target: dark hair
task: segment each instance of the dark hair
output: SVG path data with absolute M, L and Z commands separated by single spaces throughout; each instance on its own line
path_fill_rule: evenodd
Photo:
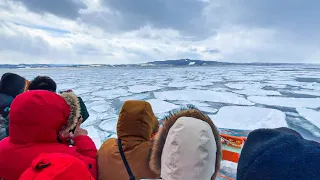
M 50 77 L 46 76 L 37 76 L 36 78 L 32 80 L 29 86 L 29 90 L 47 90 L 52 92 L 56 92 L 57 86 L 56 84 Z

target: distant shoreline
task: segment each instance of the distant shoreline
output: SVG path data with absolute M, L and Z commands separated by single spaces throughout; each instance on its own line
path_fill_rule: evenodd
M 239 63 L 225 62 L 211 61 L 195 60 L 185 59 L 182 59 L 178 60 L 155 61 L 151 62 L 138 64 L 119 64 L 115 65 L 105 64 L 0 64 L 0 68 L 3 69 L 28 69 L 51 68 L 102 68 L 109 67 L 107 68 L 124 67 L 137 67 L 141 68 L 158 67 L 196 67 L 209 66 L 207 67 L 214 66 L 269 66 L 286 66 L 295 65 L 293 66 L 300 65 L 308 66 L 312 65 L 316 66 L 320 66 L 320 64 L 300 63 Z

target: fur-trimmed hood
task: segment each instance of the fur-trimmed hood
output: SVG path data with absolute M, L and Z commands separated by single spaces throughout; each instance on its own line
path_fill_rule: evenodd
M 59 95 L 64 98 L 65 102 L 66 101 L 70 108 L 70 113 L 68 118 L 68 122 L 67 126 L 65 126 L 63 130 L 66 132 L 73 130 L 76 126 L 78 122 L 79 118 L 81 114 L 80 113 L 81 108 L 80 107 L 80 103 L 78 97 L 72 92 L 64 92 Z
M 9 119 L 10 117 L 9 130 L 10 134 L 9 135 L 11 141 L 18 144 L 46 142 L 46 143 L 53 142 L 57 142 L 57 136 L 60 131 L 68 132 L 76 127 L 80 114 L 79 109 L 79 104 L 76 97 L 73 93 L 64 93 L 60 96 L 55 93 L 43 90 L 31 90 L 33 91 L 28 91 L 17 96 L 13 101 L 10 108 Z
M 203 122 L 199 122 L 199 126 L 205 129 L 209 125 L 212 131 L 214 139 L 215 145 L 214 150 L 216 147 L 216 153 L 214 171 L 212 175 L 211 179 L 214 180 L 219 172 L 221 159 L 222 159 L 221 142 L 220 136 L 217 127 L 213 123 L 210 118 L 199 110 L 192 106 L 188 106 L 190 107 L 173 112 L 163 120 L 163 127 L 159 131 L 154 140 L 149 164 L 151 169 L 157 174 L 161 174 L 162 169 L 161 164 L 162 164 L 161 159 L 162 161 L 165 146 L 166 142 L 169 137 L 168 134 L 172 133 L 172 136 L 176 136 L 174 132 L 170 132 L 170 129 L 178 122 L 176 121 L 180 120 L 186 121 L 193 120 L 191 121 L 198 120 Z M 180 167 L 181 171 L 183 171 L 183 167 Z M 204 121 L 206 124 L 202 127 Z M 184 118 L 188 116 L 190 118 Z M 189 134 L 192 135 L 192 132 Z M 167 154 L 164 155 L 168 156 Z

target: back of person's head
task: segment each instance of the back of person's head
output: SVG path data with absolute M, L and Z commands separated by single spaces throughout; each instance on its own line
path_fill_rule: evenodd
M 201 179 L 205 180 L 215 179 L 220 168 L 220 164 L 222 156 L 221 147 L 221 139 L 218 130 L 210 118 L 199 110 L 191 106 L 190 108 L 171 113 L 169 116 L 162 120 L 163 124 L 156 136 L 154 141 L 149 166 L 155 172 L 161 174 L 161 178 L 165 180 L 179 180 L 177 179 L 194 180 Z
M 0 93 L 2 93 L 10 96 L 15 97 L 20 94 L 24 92 L 28 89 L 29 83 L 29 81 L 22 77 L 16 74 L 12 73 L 6 73 L 2 75 L 0 83 Z
M 31 165 L 21 176 L 19 180 L 94 180 L 84 162 L 77 158 L 69 155 L 57 153 L 50 154 L 42 154 L 37 157 L 33 161 Z
M 120 112 L 117 125 L 117 130 L 118 138 L 123 139 L 127 137 L 131 137 L 130 138 L 134 137 L 141 140 L 150 140 L 152 136 L 153 133 L 158 129 L 159 125 L 159 123 L 153 112 L 151 105 L 148 102 L 140 100 L 129 100 L 124 103 Z
M 217 150 L 215 139 L 210 126 L 206 122 L 200 121 L 194 118 L 188 117 L 180 117 L 177 121 L 172 127 L 169 131 L 168 136 L 165 143 L 163 151 L 161 165 L 161 177 L 166 180 L 185 179 L 185 180 L 190 179 L 194 180 L 199 179 L 211 179 L 211 178 L 215 171 L 216 154 Z
M 62 132 L 67 133 L 71 130 L 76 127 L 80 113 L 80 106 L 77 97 L 72 93 L 64 93 L 60 95 L 46 90 L 31 90 L 17 96 L 13 101 L 11 105 L 9 114 L 10 124 L 9 122 L 10 139 L 12 142 L 21 144 L 26 143 L 47 143 L 56 142 L 58 132 Z
M 50 77 L 46 76 L 37 76 L 36 78 L 31 81 L 29 88 L 29 90 L 47 90 L 52 92 L 56 92 L 57 88 L 57 86 L 55 82 L 56 81 L 53 81 Z
M 306 179 L 304 180 L 315 179 L 319 179 L 320 175 L 320 144 L 313 141 L 305 140 L 300 134 L 293 130 L 286 128 L 279 128 L 275 129 L 260 129 L 253 131 L 249 134 L 242 150 L 238 164 L 237 175 L 237 180 L 280 180 L 284 179 L 297 180 Z

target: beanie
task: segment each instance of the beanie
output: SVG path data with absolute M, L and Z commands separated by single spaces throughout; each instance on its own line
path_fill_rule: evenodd
M 10 96 L 15 97 L 20 94 L 24 92 L 28 89 L 29 83 L 29 81 L 22 77 L 16 74 L 12 73 L 6 73 L 2 75 L 0 83 L 0 93 L 2 93 Z
M 285 180 L 283 179 L 297 180 L 306 179 L 304 180 L 319 179 L 320 175 L 320 144 L 314 141 L 305 140 L 298 132 L 288 128 L 278 128 L 276 129 L 260 129 L 252 131 L 248 136 L 241 153 L 237 170 L 237 180 Z

